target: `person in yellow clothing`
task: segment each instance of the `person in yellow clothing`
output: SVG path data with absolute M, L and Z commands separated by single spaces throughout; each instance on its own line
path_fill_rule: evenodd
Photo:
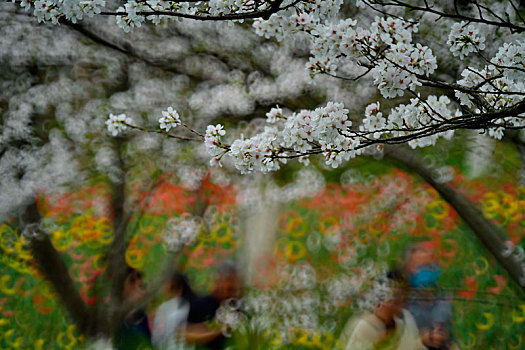
M 350 320 L 344 328 L 341 339 L 342 349 L 347 350 L 423 350 L 427 348 L 421 343 L 417 326 L 413 317 L 407 310 L 403 309 L 406 291 L 406 284 L 402 274 L 397 271 L 392 271 L 387 274 L 386 283 L 390 292 L 386 294 L 375 309 Z M 385 290 L 385 283 L 375 288 Z

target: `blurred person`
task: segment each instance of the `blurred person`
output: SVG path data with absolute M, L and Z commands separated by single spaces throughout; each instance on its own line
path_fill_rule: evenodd
M 391 271 L 387 273 L 386 280 L 387 285 L 391 288 L 391 293 L 372 311 L 350 320 L 346 325 L 342 334 L 342 344 L 344 350 L 368 350 L 372 349 L 397 350 L 421 350 L 425 349 L 419 337 L 418 330 L 414 319 L 410 313 L 402 307 L 405 301 L 406 287 L 406 282 L 401 272 L 397 271 Z
M 203 297 L 194 299 L 190 304 L 190 308 L 186 333 L 186 342 L 199 345 L 206 349 L 223 349 L 225 345 L 225 338 L 223 334 L 224 330 L 217 324 L 213 324 L 217 311 L 223 302 L 226 302 L 231 299 L 237 299 L 240 295 L 241 287 L 239 275 L 235 266 L 231 264 L 224 264 L 218 270 L 215 279 L 213 291 L 210 295 Z
M 146 297 L 147 292 L 144 286 L 142 275 L 139 271 L 128 266 L 126 272 L 122 294 L 122 299 L 128 304 L 132 306 L 131 311 L 125 316 L 122 324 L 116 333 L 115 340 L 116 349 L 128 350 L 139 349 L 146 349 L 151 348 L 151 334 L 146 313 L 142 304 Z
M 171 277 L 168 286 L 168 292 L 170 299 L 161 304 L 156 311 L 153 323 L 153 328 L 152 341 L 156 348 L 166 350 L 180 350 L 187 349 L 185 343 L 186 321 L 189 313 L 190 303 L 195 296 L 185 276 L 175 271 Z
M 421 242 L 409 248 L 405 258 L 405 271 L 409 284 L 412 289 L 411 297 L 408 300 L 408 309 L 413 315 L 419 330 L 422 342 L 430 350 L 441 350 L 458 349 L 451 341 L 452 307 L 450 302 L 436 295 L 435 291 L 441 275 L 441 269 L 438 264 L 433 249 L 433 242 L 426 242 Z

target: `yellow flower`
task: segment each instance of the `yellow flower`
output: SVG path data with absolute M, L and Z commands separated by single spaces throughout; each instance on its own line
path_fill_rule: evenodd
M 426 208 L 435 219 L 440 220 L 445 219 L 448 215 L 447 205 L 444 201 L 440 199 L 437 199 L 427 204 Z
M 21 343 L 22 345 L 23 338 L 21 337 L 16 338 L 16 340 L 13 340 L 14 333 L 14 329 L 10 329 L 10 330 L 4 333 L 4 338 L 7 344 L 10 348 L 18 349 L 21 348 Z
M 483 211 L 485 215 L 487 218 L 492 219 L 496 218 L 500 215 L 501 209 L 500 200 L 498 194 L 494 192 L 489 192 L 487 193 L 486 193 L 482 201 Z
M 281 255 L 291 262 L 294 262 L 302 258 L 306 255 L 306 248 L 303 242 L 292 240 L 288 240 L 285 236 L 276 242 L 274 246 L 274 250 L 276 255 Z
M 232 227 L 226 223 L 217 223 L 211 228 L 210 233 L 210 239 L 212 242 L 223 243 L 232 243 L 233 241 L 234 235 L 234 231 Z
M 486 322 L 484 323 L 476 323 L 476 327 L 480 330 L 487 330 L 491 328 L 494 324 L 494 316 L 490 313 L 483 313 L 483 315 L 486 320 Z
M 133 268 L 138 269 L 142 268 L 145 262 L 145 259 L 144 254 L 142 251 L 128 248 L 128 249 L 125 254 L 125 259 L 128 265 Z
M 5 224 L 4 224 L 0 226 L 0 246 L 2 249 L 4 253 L 10 254 L 14 254 L 14 250 L 11 243 L 14 239 L 16 242 L 16 234 L 12 229 L 11 227 Z
M 58 230 L 53 232 L 52 233 L 52 241 L 54 248 L 60 252 L 63 252 L 70 248 L 73 242 L 72 236 L 62 230 Z
M 43 339 L 39 339 L 34 342 L 34 349 L 37 350 L 42 350 L 44 345 L 44 341 Z
M 16 293 L 16 288 L 14 287 L 10 288 L 7 286 L 7 282 L 11 279 L 11 276 L 9 275 L 5 275 L 0 278 L 0 290 L 3 294 L 8 295 L 15 295 Z
M 487 259 L 484 257 L 479 257 L 473 262 L 474 268 L 476 275 L 481 275 L 487 272 L 489 267 L 489 263 Z M 476 263 L 481 260 L 481 264 Z
M 473 333 L 469 333 L 469 342 L 467 343 L 465 343 L 460 340 L 459 342 L 461 346 L 461 348 L 468 349 L 474 348 L 474 347 L 476 344 L 476 338 L 474 334 Z
M 521 304 L 519 307 L 521 311 L 521 316 L 517 315 L 516 311 L 513 312 L 512 318 L 513 322 L 517 323 L 521 323 L 525 322 L 525 304 Z

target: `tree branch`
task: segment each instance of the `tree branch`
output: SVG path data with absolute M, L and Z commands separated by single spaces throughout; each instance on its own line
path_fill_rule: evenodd
M 121 181 L 114 183 L 111 201 L 113 209 L 113 225 L 114 237 L 108 253 L 108 268 L 107 273 L 111 280 L 110 302 L 108 308 L 109 319 L 111 328 L 120 326 L 123 317 L 122 306 L 123 302 L 122 293 L 126 276 L 126 270 L 127 266 L 125 258 L 125 253 L 127 248 L 126 241 L 126 237 L 127 227 L 130 219 L 125 214 L 125 176 L 123 176 Z M 115 148 L 118 156 L 118 168 L 124 170 L 124 162 L 121 149 L 123 142 L 122 138 L 116 138 Z
M 524 273 L 519 262 L 511 257 L 505 257 L 503 253 L 505 246 L 505 241 L 509 240 L 505 232 L 498 228 L 485 218 L 480 210 L 475 207 L 473 203 L 464 196 L 447 184 L 436 181 L 437 176 L 433 173 L 433 170 L 426 167 L 420 159 L 417 153 L 406 148 L 397 146 L 389 146 L 385 148 L 385 155 L 395 160 L 416 173 L 435 189 L 447 203 L 451 205 L 472 230 L 476 236 L 486 248 L 496 259 L 522 291 L 525 291 L 525 285 L 520 284 L 520 280 L 525 277 Z
M 168 11 L 144 11 L 136 14 L 146 17 L 149 16 L 158 16 L 175 17 L 191 19 L 202 21 L 225 21 L 232 20 L 255 19 L 259 18 L 268 19 L 273 14 L 290 7 L 300 2 L 301 1 L 295 1 L 291 4 L 281 8 L 282 0 L 278 0 L 273 2 L 271 6 L 263 10 L 256 10 L 242 13 L 235 13 L 219 15 L 197 15 Z M 100 13 L 100 15 L 111 16 L 127 16 L 127 12 L 109 11 L 104 11 Z
M 372 4 L 378 4 L 382 6 L 402 7 L 410 11 L 425 12 L 434 14 L 439 16 L 439 18 L 448 18 L 467 21 L 468 22 L 472 22 L 507 28 L 514 32 L 520 33 L 525 31 L 525 26 L 520 26 L 509 21 L 505 21 L 496 17 L 500 21 L 494 21 L 483 18 L 482 13 L 479 18 L 460 14 L 456 6 L 455 13 L 449 13 L 435 9 L 427 5 L 423 7 L 401 1 L 395 0 L 389 2 L 377 1 L 378 0 L 369 2 Z M 381 12 L 373 6 L 369 6 L 375 10 Z

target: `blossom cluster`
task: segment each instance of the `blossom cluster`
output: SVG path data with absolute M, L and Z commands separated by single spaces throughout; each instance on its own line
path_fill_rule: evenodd
M 257 34 L 269 38 L 274 38 L 279 41 L 283 40 L 291 34 L 300 32 L 306 30 L 310 31 L 315 29 L 322 21 L 334 18 L 339 11 L 340 7 L 343 2 L 342 0 L 317 0 L 305 2 L 298 2 L 295 6 L 289 7 L 291 0 L 285 0 L 282 5 L 287 10 L 280 11 L 271 15 L 269 19 L 265 19 L 259 18 L 254 21 L 253 26 Z
M 228 152 L 227 146 L 222 143 L 222 138 L 225 134 L 224 127 L 220 124 L 214 125 L 208 125 L 204 139 L 205 144 L 207 151 L 212 157 L 210 164 L 215 165 L 221 165 L 220 161 L 223 156 Z
M 358 61 L 364 59 L 371 61 L 374 65 L 371 69 L 371 73 L 378 88 L 384 97 L 391 98 L 402 95 L 407 88 L 413 90 L 419 85 L 418 76 L 428 76 L 434 72 L 437 67 L 436 59 L 429 47 L 412 43 L 412 34 L 417 32 L 418 26 L 397 18 L 386 18 L 376 17 L 370 28 L 364 28 L 356 26 L 357 22 L 351 19 L 342 20 L 337 23 L 319 24 L 312 33 L 314 37 L 312 48 L 313 56 L 307 64 L 307 69 L 312 77 L 319 73 L 334 73 L 338 65 L 343 61 L 350 58 Z
M 337 22 L 317 22 L 301 29 L 311 34 L 312 42 L 312 56 L 306 66 L 307 71 L 312 78 L 316 75 L 322 73 L 335 74 L 338 66 L 347 59 L 361 60 L 366 59 L 373 62 L 374 66 L 371 70 L 375 82 L 383 96 L 389 98 L 403 95 L 403 91 L 408 88 L 413 90 L 419 84 L 417 76 L 428 76 L 434 72 L 437 67 L 436 59 L 429 47 L 412 43 L 412 36 L 418 29 L 417 25 L 401 19 L 377 17 L 369 28 L 357 27 L 357 21 L 350 18 L 344 19 Z M 277 28 L 277 26 L 269 20 L 266 24 L 262 20 L 257 23 L 256 32 L 267 36 L 275 36 L 278 40 L 299 30 L 292 25 L 286 26 L 282 25 L 279 28 L 287 28 L 288 32 L 270 33 L 268 28 Z
M 485 92 L 479 94 L 485 98 L 485 99 L 491 107 L 494 107 L 499 109 L 512 106 L 524 99 L 520 93 L 525 91 L 525 86 L 522 82 L 516 83 L 505 78 L 499 79 L 495 79 L 489 84 L 485 84 L 479 89 Z M 487 129 L 490 136 L 496 139 L 502 139 L 505 127 L 521 128 L 525 127 L 525 115 L 514 117 L 507 117 L 499 118 L 493 121 L 494 126 Z M 490 79 L 494 72 L 485 69 L 480 71 L 474 71 L 463 72 L 464 78 L 457 82 L 468 86 L 472 86 L 472 81 L 485 80 Z M 457 91 L 456 96 L 464 101 L 466 105 L 473 105 L 472 96 L 459 91 Z M 500 94 L 500 92 L 508 92 L 511 94 Z M 478 114 L 481 114 L 481 110 L 477 109 Z M 480 77 L 479 79 L 472 76 L 474 75 Z M 513 91 L 518 93 L 512 95 Z
M 109 132 L 113 135 L 111 136 L 116 136 L 121 132 L 127 129 L 127 125 L 131 124 L 133 122 L 131 118 L 127 117 L 125 114 L 113 115 L 115 114 L 110 114 L 108 119 L 107 119 L 105 123 Z
M 188 3 L 174 3 L 170 1 L 159 1 L 152 0 L 141 2 L 132 0 L 128 1 L 122 6 L 117 9 L 117 13 L 122 13 L 122 15 L 116 15 L 116 24 L 126 32 L 131 32 L 136 27 L 141 27 L 146 20 L 152 21 L 151 22 L 156 25 L 160 23 L 162 19 L 169 18 L 167 15 L 153 14 L 144 15 L 146 13 L 150 13 L 154 11 L 161 12 L 178 12 L 188 14 L 193 14 L 197 12 L 197 9 L 192 9 Z
M 265 126 L 263 131 L 247 138 L 242 135 L 229 145 L 224 142 L 225 130 L 221 124 L 208 126 L 204 137 L 204 141 L 208 154 L 212 156 L 211 165 L 220 165 L 223 157 L 227 155 L 232 161 L 234 166 L 242 173 L 276 171 L 292 157 L 307 165 L 312 154 L 322 154 L 328 166 L 336 167 L 363 152 L 368 143 L 388 138 L 408 136 L 414 131 L 421 132 L 420 136 L 407 142 L 412 148 L 433 145 L 439 137 L 451 138 L 454 130 L 445 130 L 441 132 L 431 132 L 435 126 L 459 115 L 458 113 L 452 113 L 449 107 L 451 101 L 445 96 L 437 97 L 432 95 L 424 99 L 420 97 L 411 99 L 411 103 L 406 105 L 402 104 L 392 109 L 388 115 L 381 113 L 379 103 L 373 103 L 366 108 L 364 117 L 358 131 L 351 130 L 352 122 L 348 117 L 348 110 L 340 103 L 329 102 L 326 106 L 310 110 L 302 110 L 296 113 L 287 114 L 279 107 L 271 109 L 267 114 L 267 121 L 269 125 Z M 177 112 L 170 106 L 159 121 L 162 129 L 168 132 L 171 128 L 181 123 Z M 125 115 L 111 116 L 107 123 L 110 131 L 115 135 L 126 128 L 130 121 Z
M 426 99 L 419 96 L 411 99 L 409 104 L 401 104 L 391 109 L 388 114 L 382 113 L 379 102 L 368 105 L 365 110 L 364 117 L 358 131 L 351 128 L 352 124 L 348 117 L 348 110 L 344 108 L 343 104 L 330 102 L 325 107 L 319 107 L 314 110 L 302 110 L 297 113 L 286 114 L 280 107 L 271 109 L 267 114 L 267 124 L 262 131 L 248 138 L 242 136 L 228 145 L 222 140 L 226 133 L 222 124 L 208 126 L 204 138 L 204 142 L 208 153 L 212 156 L 211 165 L 220 165 L 223 157 L 228 156 L 239 171 L 243 173 L 276 171 L 291 158 L 296 158 L 305 165 L 309 165 L 309 157 L 314 154 L 322 154 L 327 165 L 335 168 L 362 153 L 373 144 L 392 138 L 407 138 L 408 145 L 413 148 L 431 146 L 441 137 L 449 139 L 454 135 L 454 128 L 447 128 L 453 118 L 461 117 L 459 110 L 453 113 L 449 97 L 429 95 Z M 524 117 L 507 117 L 494 120 L 495 127 L 489 128 L 489 135 L 495 138 L 502 138 L 503 126 L 525 127 Z M 114 136 L 125 129 L 132 121 L 123 114 L 115 116 L 111 114 L 107 122 L 108 129 Z M 181 123 L 178 113 L 170 106 L 159 121 L 162 130 L 168 131 Z M 504 98 L 509 104 L 519 100 L 519 95 L 490 95 L 486 99 L 490 101 L 492 96 L 500 102 Z M 493 80 L 498 84 L 506 78 Z M 417 137 L 410 137 L 417 132 Z
M 317 151 L 325 156 L 327 164 L 336 167 L 342 162 L 354 157 L 360 152 L 356 148 L 359 144 L 357 140 L 343 134 L 352 124 L 348 117 L 348 111 L 342 104 L 329 102 L 326 107 L 320 107 L 314 110 L 305 110 L 286 116 L 275 110 L 270 111 L 268 118 L 273 122 L 277 113 L 282 120 L 277 127 L 265 127 L 263 131 L 250 138 L 242 138 L 234 141 L 231 146 L 229 154 L 232 158 L 235 166 L 243 173 L 255 171 L 267 172 L 279 169 L 281 163 L 285 163 L 290 154 L 299 157 L 301 162 L 308 163 L 308 158 L 300 156 L 306 156 L 313 151 Z
M 125 12 L 127 15 L 120 15 L 116 17 L 116 24 L 126 32 L 130 32 L 136 27 L 140 27 L 145 22 L 145 18 L 141 14 L 141 12 L 146 12 L 147 8 L 146 4 L 140 3 L 133 1 L 129 1 L 124 4 L 124 6 L 117 9 L 117 12 Z
M 283 110 L 278 106 L 274 107 L 276 108 L 271 108 L 271 109 L 267 114 L 266 112 L 267 122 L 270 123 L 275 123 L 281 119 L 285 118 L 283 115 Z
M 106 4 L 106 0 L 39 0 L 35 1 L 27 0 L 20 1 L 20 6 L 27 11 L 31 10 L 33 4 L 33 13 L 39 22 L 47 21 L 51 21 L 56 24 L 62 16 L 73 23 L 76 23 L 84 18 L 84 16 L 91 17 L 100 13 L 102 9 Z
M 415 90 L 416 86 L 421 85 L 417 75 L 429 76 L 437 67 L 436 59 L 429 47 L 419 45 L 421 44 L 411 45 L 400 44 L 402 45 L 394 45 L 389 49 L 384 52 L 384 57 L 371 71 L 374 81 L 382 95 L 387 98 L 393 98 L 397 96 L 403 96 L 405 89 Z
M 475 25 L 467 23 L 463 21 L 462 22 L 453 24 L 447 43 L 450 47 L 450 50 L 454 56 L 458 56 L 462 59 L 471 53 L 477 50 L 485 50 L 485 39 L 479 32 Z
M 322 334 L 333 332 L 335 316 L 340 307 L 348 308 L 348 301 L 353 300 L 349 305 L 353 308 L 373 309 L 392 295 L 392 285 L 385 280 L 385 267 L 370 261 L 363 261 L 359 268 L 353 270 L 327 276 L 318 276 L 316 270 L 307 263 L 299 263 L 295 265 L 287 265 L 280 267 L 279 284 L 273 288 L 265 290 L 251 290 L 243 299 L 243 305 L 249 317 L 244 318 L 243 323 L 239 328 L 241 332 L 245 330 L 256 330 L 260 332 L 276 331 L 280 333 L 280 345 L 293 343 L 296 338 L 295 332 L 299 331 L 309 338 L 315 338 Z
M 473 90 L 473 92 L 458 90 L 455 91 L 455 95 L 459 99 L 461 104 L 471 109 L 476 110 L 479 115 L 481 111 L 476 99 L 483 98 L 487 105 L 480 107 L 486 110 L 487 106 L 494 110 L 500 110 L 514 106 L 523 101 L 523 96 L 525 92 L 525 84 L 523 79 L 525 76 L 525 53 L 524 55 L 525 44 L 518 42 L 514 44 L 506 44 L 498 50 L 497 54 L 491 59 L 491 63 L 480 70 L 471 67 L 464 69 L 461 75 L 461 79 L 457 81 L 458 85 Z M 525 115 L 523 115 L 500 118 L 494 121 L 495 126 L 489 128 L 488 131 L 490 136 L 497 139 L 502 139 L 505 127 L 521 128 L 525 127 Z
M 450 100 L 446 97 L 430 96 L 426 99 L 414 98 L 409 105 L 400 105 L 393 109 L 388 116 L 384 117 L 378 102 L 367 106 L 359 134 L 351 130 L 352 123 L 348 118 L 348 111 L 342 104 L 330 102 L 324 107 L 320 107 L 314 110 L 305 110 L 286 116 L 281 109 L 272 109 L 268 114 L 268 122 L 276 126 L 266 126 L 263 131 L 251 137 L 238 139 L 233 142 L 228 153 L 237 169 L 244 173 L 256 171 L 264 172 L 275 171 L 290 158 L 298 158 L 301 163 L 309 164 L 309 155 L 319 153 L 323 154 L 326 164 L 335 168 L 344 162 L 362 153 L 365 147 L 359 147 L 366 142 L 384 138 L 406 136 L 414 130 L 422 131 L 422 136 L 408 142 L 411 147 L 422 147 L 435 144 L 439 137 L 451 138 L 453 131 L 441 132 L 425 135 L 424 131 L 433 127 L 458 115 L 449 110 Z M 224 149 L 220 148 L 220 157 L 224 155 Z
M 500 69 L 493 65 L 489 65 L 480 70 L 473 68 L 467 68 L 461 73 L 462 79 L 458 80 L 458 84 L 467 88 L 478 89 L 474 91 L 479 95 L 483 97 L 490 107 L 494 109 L 500 109 L 510 107 L 520 102 L 523 98 L 523 94 L 525 91 L 525 84 L 520 80 L 513 80 L 508 78 L 508 75 L 504 75 L 504 70 Z M 474 96 L 472 94 L 458 90 L 455 95 L 461 100 L 461 104 L 471 108 L 475 106 Z
M 198 2 L 194 1 L 183 2 L 179 1 L 155 0 L 140 1 L 129 0 L 116 9 L 116 24 L 127 33 L 138 27 L 148 20 L 155 24 L 159 24 L 162 19 L 173 17 L 168 13 L 198 16 L 221 16 L 267 10 L 272 3 L 265 1 L 255 3 L 251 0 L 215 0 Z M 32 9 L 39 22 L 50 21 L 56 24 L 62 16 L 75 24 L 86 16 L 91 17 L 102 12 L 106 5 L 106 0 L 21 0 L 20 5 L 27 11 Z
M 159 120 L 160 128 L 161 130 L 165 130 L 167 133 L 172 128 L 174 128 L 179 125 L 181 125 L 181 122 L 180 117 L 177 111 L 175 111 L 172 107 L 168 107 L 168 109 L 167 110 L 162 112 L 162 116 Z
M 200 228 L 200 222 L 195 218 L 187 214 L 182 215 L 182 216 L 169 219 L 166 228 L 166 232 L 163 236 L 164 243 L 167 249 L 175 251 L 179 250 L 182 246 L 191 244 L 196 241 Z
M 297 20 L 297 14 L 309 14 L 296 9 L 281 13 L 268 20 L 259 20 L 254 25 L 258 34 L 282 40 L 286 37 L 297 35 L 300 31 L 309 33 L 312 55 L 306 65 L 306 70 L 310 79 L 319 74 L 337 75 L 338 66 L 350 59 L 368 68 L 375 84 L 382 95 L 387 98 L 402 96 L 406 90 L 415 91 L 425 80 L 429 80 L 437 68 L 437 60 L 430 48 L 419 43 L 413 43 L 413 34 L 418 31 L 418 22 L 395 17 L 376 17 L 369 27 L 359 27 L 356 20 L 349 18 L 338 20 Z M 491 65 L 480 71 L 473 68 L 466 69 L 457 83 L 475 91 L 457 90 L 456 95 L 462 104 L 470 109 L 474 117 L 488 110 L 479 111 L 479 96 L 494 110 L 500 110 L 514 106 L 523 100 L 523 85 L 525 68 L 524 43 L 505 43 L 491 61 Z M 426 135 L 421 129 L 445 122 L 454 116 L 460 116 L 459 112 L 453 114 L 444 106 L 451 103 L 447 97 L 430 97 L 424 101 L 419 98 L 411 100 L 410 105 L 400 105 L 392 110 L 388 120 L 380 113 L 370 113 L 373 107 L 366 111 L 360 131 L 367 134 L 367 140 L 418 134 L 418 138 L 409 142 L 411 147 L 421 147 L 434 144 L 439 136 L 452 137 L 453 131 Z M 485 49 L 485 39 L 476 25 L 460 22 L 453 25 L 448 38 L 448 44 L 452 53 L 462 59 L 470 53 Z M 505 127 L 524 127 L 524 117 L 503 118 L 493 121 L 494 127 L 488 127 L 489 136 L 501 139 Z M 293 148 L 298 153 L 312 150 L 305 142 L 299 143 L 299 149 Z M 353 137 L 353 141 L 360 142 L 359 138 Z
M 228 299 L 222 302 L 216 313 L 216 319 L 222 326 L 222 331 L 223 335 L 227 336 L 231 336 L 231 331 L 238 329 L 245 320 L 245 318 L 240 309 L 240 304 L 239 300 L 235 299 Z
M 403 136 L 407 136 L 414 132 L 431 129 L 432 127 L 440 124 L 452 118 L 459 116 L 460 112 L 452 113 L 448 107 L 450 101 L 448 97 L 444 96 L 438 97 L 431 95 L 425 100 L 420 98 L 416 98 L 410 99 L 411 103 L 407 105 L 402 104 L 392 109 L 388 117 L 387 128 L 391 131 L 387 132 L 394 137 Z M 421 137 L 408 141 L 408 145 L 413 148 L 434 145 L 439 137 L 451 138 L 454 132 L 452 129 L 448 131 L 428 135 L 422 134 Z
M 364 25 L 351 18 L 339 18 L 338 13 L 342 4 L 341 0 L 297 2 L 286 0 L 280 5 L 282 9 L 269 17 L 254 19 L 253 26 L 257 34 L 280 41 L 296 37 L 309 43 L 311 56 L 306 64 L 306 71 L 311 79 L 320 74 L 338 75 L 341 68 L 351 61 L 372 78 L 373 83 L 384 98 L 396 98 L 408 91 L 415 96 L 409 103 L 397 105 L 386 112 L 381 110 L 378 102 L 367 107 L 357 129 L 353 128 L 346 109 L 341 103 L 329 102 L 323 107 L 291 113 L 277 107 L 267 113 L 267 124 L 260 132 L 244 135 L 227 145 L 224 140 L 225 132 L 222 125 L 208 126 L 204 139 L 207 151 L 212 157 L 211 164 L 219 165 L 226 155 L 241 173 L 276 171 L 292 157 L 307 165 L 312 154 L 321 154 L 328 166 L 337 167 L 372 146 L 395 138 L 406 142 L 413 148 L 434 145 L 440 137 L 451 138 L 458 123 L 474 121 L 485 113 L 509 109 L 523 101 L 525 74 L 524 42 L 508 43 L 501 47 L 488 65 L 479 69 L 471 67 L 465 68 L 456 84 L 440 83 L 454 90 L 459 105 L 454 106 L 447 96 L 420 97 L 419 87 L 439 80 L 434 77 L 437 67 L 437 59 L 430 47 L 413 41 L 419 29 L 419 21 L 390 16 L 370 18 L 370 23 Z M 128 0 L 119 11 L 127 14 L 116 17 L 126 31 L 140 25 L 147 19 L 142 14 L 153 9 L 161 11 L 179 11 L 183 13 L 221 15 L 247 12 L 256 8 L 267 9 L 271 3 L 262 2 L 257 5 L 245 0 L 218 0 L 193 4 L 164 1 L 137 2 Z M 485 39 L 477 25 L 461 22 L 453 25 L 448 38 L 448 43 L 453 54 L 461 58 L 484 49 Z M 481 125 L 493 138 L 500 139 L 507 127 L 520 128 L 525 127 L 524 115 L 514 116 L 485 121 Z M 159 121 L 161 129 L 167 132 L 181 123 L 177 112 L 170 107 Z M 107 125 L 115 135 L 124 125 L 117 120 Z
M 281 142 L 280 135 L 277 128 L 273 127 L 265 127 L 264 131 L 250 138 L 244 138 L 243 136 L 232 143 L 229 154 L 231 157 L 236 168 L 240 170 L 243 174 L 255 171 L 266 172 L 278 170 L 280 167 L 280 163 L 286 163 L 286 158 L 277 159 L 273 157 L 280 153 L 284 158 L 287 153 L 281 153 Z
M 491 63 L 500 69 L 500 72 L 508 79 L 516 82 L 525 81 L 525 42 L 518 41 L 514 43 L 504 43 L 499 49 L 495 56 L 491 59 Z

